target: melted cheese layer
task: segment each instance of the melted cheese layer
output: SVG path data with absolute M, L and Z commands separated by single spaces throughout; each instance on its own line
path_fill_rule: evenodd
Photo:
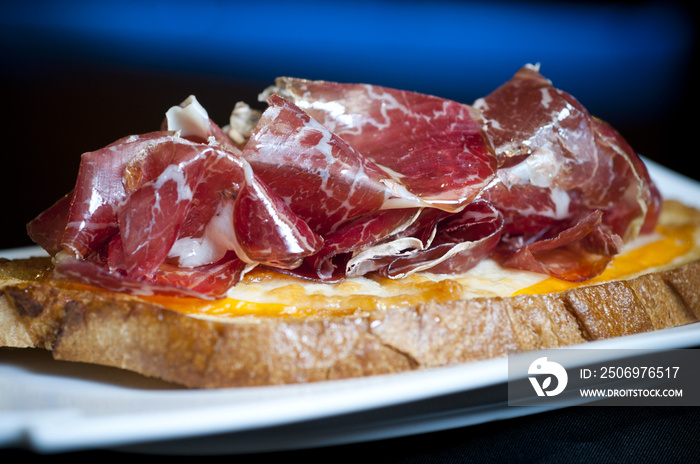
M 583 285 L 589 285 L 616 279 L 621 280 L 692 261 L 700 258 L 700 220 L 694 215 L 692 220 L 676 221 L 673 214 L 662 219 L 656 233 L 638 239 L 627 246 L 625 252 L 614 258 L 604 273 L 584 283 L 573 283 L 531 272 L 504 269 L 491 260 L 485 260 L 466 273 L 446 276 L 429 273 L 421 273 L 397 280 L 374 277 L 353 278 L 337 284 L 318 284 L 264 270 L 255 270 L 229 292 L 229 297 L 215 302 L 185 298 L 149 297 L 148 299 L 171 309 L 196 316 L 209 317 L 273 316 L 278 317 L 344 315 L 416 305 L 429 301 L 444 302 L 479 297 L 504 297 L 520 294 L 539 294 L 557 292 Z

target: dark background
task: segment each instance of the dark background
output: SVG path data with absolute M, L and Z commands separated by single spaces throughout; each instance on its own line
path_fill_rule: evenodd
M 675 2 L 526 2 L 436 1 L 322 2 L 303 0 L 295 2 L 143 1 L 26 1 L 0 6 L 0 45 L 3 130 L 0 193 L 0 249 L 31 245 L 24 224 L 73 187 L 81 153 L 102 147 L 123 136 L 157 130 L 166 110 L 194 93 L 216 122 L 224 126 L 236 101 L 257 105 L 257 95 L 279 75 L 385 85 L 434 94 L 468 103 L 496 88 L 526 63 L 540 63 L 542 73 L 558 87 L 576 96 L 591 112 L 617 127 L 640 153 L 696 179 L 699 172 L 691 162 L 696 152 L 697 89 L 690 80 L 694 76 L 696 23 L 689 9 Z

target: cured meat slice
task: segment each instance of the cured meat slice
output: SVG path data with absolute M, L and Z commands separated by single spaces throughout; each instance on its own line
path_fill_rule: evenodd
M 173 135 L 166 132 L 153 132 L 147 134 L 125 137 L 99 150 L 82 154 L 76 185 L 72 197 L 65 228 L 60 242 L 61 248 L 78 257 L 85 257 L 93 250 L 100 248 L 118 231 L 117 207 L 126 197 L 126 191 L 121 178 L 127 163 L 138 154 L 147 152 L 162 142 L 172 140 Z
M 27 232 L 30 239 L 50 254 L 54 255 L 62 250 L 61 242 L 66 225 L 74 193 L 73 190 L 65 195 L 27 224 Z
M 609 198 L 601 199 L 600 203 L 614 206 L 605 209 L 605 223 L 610 225 L 614 231 L 626 239 L 641 234 L 653 232 L 661 211 L 662 197 L 657 187 L 651 179 L 646 166 L 622 135 L 608 124 L 594 118 L 593 123 L 596 137 L 601 148 L 615 162 L 611 169 L 618 174 L 610 183 Z M 621 194 L 616 198 L 615 193 Z
M 245 180 L 235 199 L 233 221 L 238 247 L 239 255 L 244 256 L 246 261 L 287 269 L 298 267 L 304 258 L 314 253 L 323 246 L 323 239 L 312 231 L 308 224 L 291 212 L 290 207 L 265 184 L 257 180 L 248 164 L 244 168 Z
M 56 277 L 71 282 L 75 282 L 121 293 L 146 296 L 157 295 L 183 297 L 183 296 L 204 299 L 211 299 L 224 297 L 229 289 L 239 281 L 247 268 L 247 264 L 233 255 L 227 256 L 219 262 L 194 268 L 183 268 L 165 264 L 160 267 L 152 278 L 148 279 L 131 278 L 108 267 L 93 256 L 89 259 L 79 259 L 61 251 L 54 258 L 54 272 Z
M 599 210 L 594 210 L 584 217 L 559 226 L 557 229 L 548 231 L 547 235 L 523 246 L 511 249 L 504 253 L 505 247 L 493 256 L 505 266 L 539 272 L 570 281 L 582 281 L 599 274 L 604 271 L 613 256 L 621 251 L 622 241 L 619 236 L 613 233 L 602 223 L 603 213 Z
M 233 256 L 244 265 L 266 264 L 281 267 L 295 267 L 305 257 L 317 252 L 324 242 L 304 222 L 253 173 L 247 162 L 216 142 L 212 145 L 194 142 L 168 132 L 159 132 L 123 139 L 98 152 L 84 155 L 80 174 L 74 191 L 28 225 L 33 234 L 54 256 L 65 250 L 72 260 L 64 258 L 58 271 L 75 279 L 81 271 L 85 282 L 104 281 L 104 288 L 116 288 L 118 280 L 126 280 L 132 291 L 147 292 L 143 287 L 151 283 L 162 294 L 169 278 L 174 280 L 167 292 L 183 292 L 181 285 L 194 285 L 187 291 L 221 291 L 223 281 L 234 285 L 242 265 L 225 258 Z M 44 233 L 55 225 L 64 232 L 51 235 Z M 233 271 L 230 277 L 218 276 L 218 272 Z M 197 276 L 210 276 L 211 286 Z
M 315 280 L 328 281 L 337 280 L 348 276 L 347 267 L 348 261 L 355 252 L 375 245 L 412 228 L 421 216 L 422 209 L 395 209 L 376 211 L 353 219 L 344 223 L 335 231 L 325 236 L 325 242 L 320 251 L 307 259 L 307 265 L 305 269 L 300 269 L 304 277 Z M 405 241 L 402 247 L 410 247 L 423 246 L 418 239 L 413 238 Z M 361 275 L 375 269 L 364 268 L 361 272 L 354 271 L 349 274 Z M 397 253 L 403 250 L 392 249 Z
M 394 239 L 363 251 L 352 258 L 348 264 L 350 276 L 356 272 L 361 274 L 371 270 L 383 276 L 391 278 L 401 278 L 420 271 L 426 271 L 438 274 L 450 274 L 466 272 L 482 260 L 491 255 L 498 243 L 502 232 L 503 220 L 501 213 L 485 201 L 475 200 L 458 213 L 431 215 L 418 222 L 413 231 L 399 235 Z M 416 247 L 408 247 L 407 238 L 414 238 Z
M 366 158 L 346 142 L 320 124 L 291 102 L 273 94 L 268 100 L 269 108 L 264 112 L 244 149 L 241 156 L 249 162 L 257 175 L 320 235 L 334 231 L 343 222 L 368 213 L 384 209 L 420 207 L 424 205 L 420 199 L 409 193 L 386 172 Z
M 250 267 L 247 263 L 237 257 L 234 252 L 228 252 L 220 261 L 191 268 L 185 268 L 164 263 L 156 272 L 152 281 L 156 294 L 182 296 L 182 294 L 193 294 L 199 298 L 207 299 L 224 297 L 230 289 L 240 281 L 243 275 Z
M 345 84 L 283 77 L 277 79 L 276 86 L 267 90 L 263 96 L 275 93 L 289 99 L 321 124 L 348 142 L 353 148 L 378 165 L 389 170 L 411 192 L 436 207 L 449 211 L 457 211 L 473 200 L 495 174 L 496 162 L 483 139 L 477 111 L 467 105 L 428 95 L 363 84 Z
M 194 197 L 193 193 L 198 182 L 208 154 L 213 151 L 209 148 L 202 149 L 197 145 L 173 140 L 155 147 L 149 155 L 149 159 L 163 160 L 167 166 L 155 178 L 147 180 L 130 192 L 118 210 L 119 229 L 122 241 L 127 276 L 137 278 L 150 277 L 165 260 L 178 235 Z
M 518 71 L 514 77 L 489 95 L 475 102 L 474 107 L 481 110 L 484 123 L 484 131 L 494 149 L 499 165 L 497 177 L 484 191 L 481 196 L 503 212 L 505 218 L 504 233 L 498 256 L 529 255 L 542 246 L 537 242 L 547 242 L 547 259 L 504 259 L 504 263 L 539 272 L 548 272 L 567 279 L 582 280 L 592 277 L 602 270 L 613 255 L 619 252 L 620 244 L 653 227 L 659 210 L 660 196 L 638 157 L 620 135 L 604 123 L 592 117 L 583 106 L 570 95 L 557 89 L 532 66 L 526 66 Z M 557 244 L 562 247 L 561 253 L 554 251 Z M 564 231 L 564 226 L 573 228 L 569 233 Z M 599 219 L 591 223 L 591 216 Z M 589 265 L 592 258 L 597 265 Z
M 246 161 L 219 147 L 194 143 L 181 139 L 176 142 L 164 143 L 149 153 L 147 159 L 139 159 L 139 169 L 131 163 L 126 184 L 134 189 L 119 210 L 119 222 L 127 275 L 138 278 L 151 276 L 167 258 L 182 258 L 179 263 L 192 267 L 217 262 L 226 252 L 235 250 L 244 262 L 291 267 L 319 249 L 323 241 L 255 176 Z M 165 166 L 159 173 L 154 166 Z M 140 182 L 128 181 L 136 176 Z

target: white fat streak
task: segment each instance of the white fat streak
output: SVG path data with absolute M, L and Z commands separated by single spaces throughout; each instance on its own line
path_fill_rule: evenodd
M 104 200 L 97 189 L 93 189 L 92 193 L 89 198 L 88 212 L 93 215 L 99 208 L 105 204 Z
M 311 99 L 307 92 L 300 96 L 286 91 L 281 93 L 293 99 L 296 105 L 303 109 L 317 109 L 329 115 L 324 122 L 332 130 L 336 130 L 336 123 L 340 122 L 346 126 L 344 130 L 350 133 L 360 133 L 363 129 L 354 120 L 354 113 L 348 111 L 347 107 L 336 101 L 322 101 Z M 365 89 L 364 96 L 361 91 L 354 91 L 352 100 L 363 102 L 366 98 L 370 103 L 380 101 L 379 107 L 380 119 L 362 117 L 365 123 L 373 126 L 380 130 L 385 129 L 391 125 L 392 121 L 388 114 L 389 110 L 398 110 L 407 115 L 412 115 L 408 108 L 401 104 L 389 92 L 376 92 L 381 87 L 365 84 L 359 87 Z
M 232 220 L 233 208 L 233 201 L 228 201 L 219 205 L 218 209 L 207 225 L 203 236 L 199 238 L 186 237 L 178 239 L 172 247 L 169 254 L 169 258 L 177 258 L 181 267 L 195 267 L 216 262 L 230 249 L 236 249 L 238 245 L 235 239 Z
M 558 113 L 557 114 L 557 119 L 558 121 L 562 121 L 568 118 L 571 114 L 571 112 L 568 105 L 566 107 L 562 108 L 560 112 Z
M 549 108 L 550 104 L 553 100 L 553 98 L 548 87 L 543 87 L 540 89 L 541 95 L 541 103 L 542 107 L 547 108 Z
M 297 135 L 298 139 L 304 139 L 306 134 L 310 131 L 320 133 L 322 136 L 315 147 L 325 158 L 325 165 L 331 166 L 338 161 L 333 154 L 332 136 L 333 136 L 332 132 L 328 130 L 311 117 L 309 121 Z M 298 142 L 299 147 L 303 145 Z
M 346 109 L 345 106 L 336 101 L 309 101 L 305 99 L 300 101 L 298 106 L 303 109 L 314 109 L 322 111 L 330 115 L 332 119 L 348 126 L 353 126 L 353 116 L 346 113 Z
M 190 95 L 187 99 L 183 101 L 180 105 L 171 107 L 166 113 L 166 118 L 168 130 L 173 131 L 180 131 L 183 137 L 192 136 L 197 136 L 206 139 L 210 131 L 210 119 L 207 111 L 203 108 L 194 95 Z
M 554 187 L 550 191 L 549 193 L 553 208 L 545 208 L 541 205 L 531 205 L 527 207 L 520 207 L 516 210 L 520 215 L 525 216 L 531 215 L 548 217 L 559 220 L 568 218 L 569 214 L 570 197 L 567 191 L 563 189 Z
M 546 147 L 540 147 L 524 160 L 509 168 L 499 170 L 497 175 L 506 186 L 529 184 L 539 187 L 545 188 L 550 187 L 558 175 L 561 165 L 557 160 L 557 155 L 550 149 Z
M 192 201 L 193 197 L 193 193 L 185 178 L 185 174 L 179 166 L 175 164 L 172 164 L 167 167 L 155 181 L 153 185 L 157 192 L 167 182 L 175 182 L 177 186 L 178 202 L 183 201 Z
M 489 109 L 488 105 L 486 101 L 485 97 L 480 97 L 473 102 L 472 107 L 480 111 L 485 111 Z
M 556 219 L 563 219 L 567 218 L 569 213 L 570 197 L 567 191 L 560 188 L 553 188 L 550 193 L 550 197 L 555 207 L 555 209 L 552 216 Z
M 372 99 L 377 99 L 382 101 L 380 108 L 380 113 L 384 119 L 383 123 L 379 121 L 372 119 L 369 120 L 374 126 L 381 130 L 391 126 L 391 120 L 387 114 L 389 110 L 398 110 L 407 115 L 412 115 L 408 108 L 398 102 L 391 94 L 386 92 L 380 93 L 375 93 L 374 90 L 379 88 L 371 85 L 370 85 L 365 86 L 368 96 Z
M 423 200 L 418 196 L 412 193 L 402 184 L 393 180 L 387 179 L 380 180 L 387 188 L 387 194 L 380 209 L 394 209 L 417 208 L 435 206 L 439 202 L 431 202 Z
M 137 141 L 140 140 L 141 136 L 137 134 L 133 135 L 130 135 L 125 141 L 125 143 L 132 143 Z M 111 148 L 110 146 L 110 150 L 115 151 L 117 151 L 117 147 L 116 146 L 112 146 Z
M 401 179 L 403 175 L 379 163 L 374 164 L 385 173 L 388 177 L 379 181 L 384 185 L 386 193 L 381 209 L 393 209 L 418 208 L 432 206 L 434 202 L 426 201 L 419 196 L 409 191 L 403 183 Z
M 217 244 L 209 240 L 205 237 L 200 238 L 184 237 L 177 240 L 172 246 L 169 252 L 168 257 L 172 259 L 177 259 L 180 267 L 187 268 L 195 267 L 212 263 L 217 261 L 216 257 L 220 257 L 224 255 L 219 252 L 219 248 L 215 246 Z

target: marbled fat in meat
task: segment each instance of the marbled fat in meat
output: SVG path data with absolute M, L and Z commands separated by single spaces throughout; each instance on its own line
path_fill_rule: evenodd
M 660 205 L 660 197 L 643 164 L 625 141 L 607 125 L 591 116 L 585 108 L 569 94 L 557 89 L 531 65 L 519 70 L 514 77 L 489 95 L 476 101 L 473 106 L 481 111 L 484 122 L 484 131 L 497 156 L 499 167 L 496 180 L 480 195 L 504 213 L 505 220 L 504 232 L 497 256 L 507 265 L 551 274 L 569 280 L 585 280 L 600 272 L 626 241 L 651 228 L 656 221 Z
M 318 233 L 325 234 L 333 231 L 342 223 L 368 213 L 384 209 L 421 207 L 425 204 L 417 197 L 411 194 L 384 170 L 326 127 L 320 124 L 292 102 L 273 94 L 268 100 L 269 107 L 263 114 L 241 154 L 251 165 L 256 174 L 302 218 Z
M 468 105 L 429 95 L 364 84 L 350 84 L 279 77 L 274 88 L 267 89 L 289 99 L 316 120 L 349 143 L 353 148 L 376 164 L 386 169 L 411 192 L 436 207 L 449 211 L 457 211 L 472 201 L 495 174 L 495 159 L 484 141 L 477 113 Z
M 209 116 L 193 95 L 167 112 L 160 131 L 127 137 L 82 157 L 75 189 L 27 225 L 30 237 L 54 256 L 56 276 L 126 293 L 222 297 L 249 268 L 262 265 L 305 279 L 327 282 L 373 273 L 395 279 L 420 271 L 449 274 L 463 272 L 490 256 L 505 266 L 553 275 L 568 280 L 584 280 L 599 274 L 627 240 L 654 229 L 662 201 L 641 160 L 618 132 L 593 116 L 570 95 L 553 87 L 534 66 L 526 66 L 499 88 L 470 106 L 441 98 L 377 86 L 282 78 L 262 95 L 268 104 L 250 133 L 240 134 L 241 148 Z

